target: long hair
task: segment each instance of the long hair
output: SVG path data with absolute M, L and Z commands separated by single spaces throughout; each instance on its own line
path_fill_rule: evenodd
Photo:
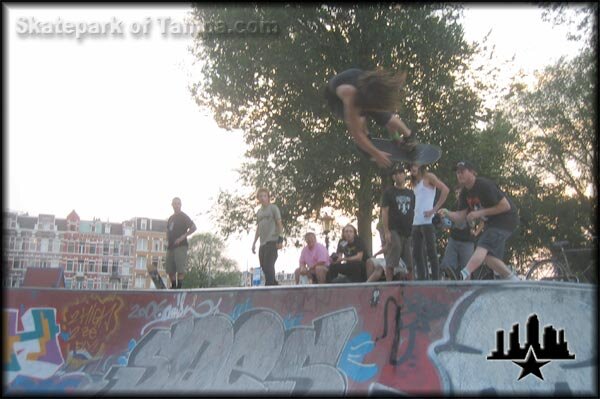
M 342 234 L 344 229 L 345 230 L 348 226 L 349 227 L 353 230 L 354 234 L 354 240 L 356 241 L 358 238 L 358 231 L 355 226 L 352 225 L 352 224 L 348 224 L 342 228 Z M 342 236 L 343 238 L 343 233 Z
M 418 167 L 419 171 L 419 175 L 423 178 L 428 169 L 427 166 L 428 165 L 419 165 Z M 410 177 L 410 185 L 413 190 L 417 183 L 417 181 L 416 177 L 411 174 Z
M 402 92 L 406 79 L 406 72 L 396 74 L 380 69 L 375 69 L 377 70 L 364 72 L 358 79 L 356 87 L 357 93 L 355 100 L 355 105 L 360 109 L 364 111 L 391 112 L 398 109 L 401 98 Z

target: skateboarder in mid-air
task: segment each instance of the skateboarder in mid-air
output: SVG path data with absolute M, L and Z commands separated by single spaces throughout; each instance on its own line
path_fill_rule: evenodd
M 397 75 L 379 69 L 372 71 L 363 71 L 359 69 L 349 69 L 338 74 L 328 81 L 326 89 L 326 98 L 334 114 L 345 121 L 349 132 L 359 148 L 370 155 L 380 167 L 390 167 L 392 163 L 389 153 L 378 150 L 370 140 L 366 122 L 366 116 L 370 117 L 378 124 L 386 127 L 397 144 L 409 150 L 414 148 L 417 144 L 415 133 L 411 131 L 397 115 L 391 112 L 398 108 L 400 97 L 400 91 L 404 84 L 406 77 L 405 73 Z

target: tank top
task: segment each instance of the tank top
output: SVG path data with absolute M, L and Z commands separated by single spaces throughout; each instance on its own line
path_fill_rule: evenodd
M 423 184 L 423 178 L 417 184 L 414 189 L 415 199 L 415 210 L 413 224 L 414 226 L 421 225 L 431 224 L 432 222 L 433 215 L 427 218 L 423 215 L 425 211 L 433 209 L 436 191 L 435 187 L 430 188 Z

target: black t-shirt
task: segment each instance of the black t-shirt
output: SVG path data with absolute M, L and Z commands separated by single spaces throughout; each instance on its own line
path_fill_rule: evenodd
M 450 237 L 458 241 L 467 242 L 475 242 L 475 238 L 472 233 L 471 235 L 471 230 L 467 223 L 463 228 L 459 228 L 455 227 L 456 225 L 453 226 L 450 230 Z
M 347 241 L 342 239 L 338 242 L 337 253 L 343 253 L 345 257 L 349 257 L 354 256 L 360 252 L 364 252 L 363 253 L 362 261 L 366 261 L 369 257 L 369 254 L 368 254 L 364 244 L 360 237 L 355 237 L 354 241 L 350 245 Z
M 415 195 L 413 190 L 402 188 L 401 189 L 394 186 L 386 190 L 382 196 L 381 206 L 389 208 L 388 215 L 388 219 L 389 229 L 397 232 L 402 236 L 411 236 L 414 215 L 415 203 Z
M 168 250 L 175 248 L 174 243 L 176 239 L 182 235 L 187 232 L 188 228 L 191 228 L 194 224 L 187 214 L 180 212 L 169 217 L 167 225 Z M 187 238 L 177 245 L 177 247 L 182 246 L 188 246 Z
M 498 204 L 503 198 L 507 199 L 511 207 L 509 211 L 496 215 L 484 217 L 486 227 L 493 227 L 509 231 L 515 230 L 519 223 L 517 210 L 512 201 L 505 193 L 500 190 L 496 184 L 487 178 L 477 177 L 474 185 L 470 190 L 465 188 L 461 192 L 459 202 L 458 210 L 462 210 L 467 209 L 467 213 L 484 208 L 489 208 Z

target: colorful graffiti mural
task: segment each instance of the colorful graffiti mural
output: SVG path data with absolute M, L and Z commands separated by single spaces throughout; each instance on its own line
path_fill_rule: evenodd
M 154 291 L 76 291 L 60 289 L 8 289 L 4 310 L 4 394 L 41 393 L 129 394 L 133 393 L 268 394 L 302 395 L 307 394 L 363 395 L 550 394 L 596 395 L 597 353 L 595 326 L 596 290 L 593 286 L 555 283 L 454 282 L 450 283 L 396 283 L 320 286 L 275 287 L 229 290 Z M 575 359 L 548 362 L 543 369 L 543 380 L 532 374 L 519 380 L 519 367 L 511 362 L 490 361 L 486 358 L 496 346 L 497 330 L 508 330 L 516 323 L 523 323 L 534 312 L 544 324 L 563 329 Z

